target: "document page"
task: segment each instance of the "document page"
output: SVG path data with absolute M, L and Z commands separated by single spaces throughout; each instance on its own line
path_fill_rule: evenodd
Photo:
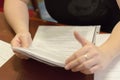
M 42 59 L 44 61 L 51 63 L 53 63 L 59 66 L 64 67 L 64 63 L 66 59 L 76 51 L 81 48 L 81 44 L 76 40 L 73 33 L 75 32 L 73 31 L 78 31 L 80 34 L 81 35 L 91 42 L 93 42 L 93 39 L 95 35 L 96 27 L 91 26 L 87 27 L 83 26 L 85 27 L 73 26 L 75 27 L 67 26 L 62 27 L 54 26 L 55 27 L 51 26 L 40 26 L 37 31 L 33 40 L 32 44 L 29 49 L 30 50 L 23 50 L 32 54 L 28 54 L 28 56 L 36 57 L 38 59 Z
M 4 41 L 0 40 L 0 67 L 6 63 L 14 54 L 11 48 L 10 44 Z
M 96 35 L 96 39 L 95 43 L 98 47 L 99 46 L 105 42 L 110 36 L 110 34 L 108 33 L 104 34 L 98 34 Z
M 118 56 L 118 57 L 114 59 L 110 65 L 103 71 L 95 73 L 94 78 L 94 80 L 120 80 L 120 56 Z M 100 35 L 96 35 L 96 45 L 99 45 L 103 43 L 107 40 L 110 35 L 111 34 L 98 34 Z

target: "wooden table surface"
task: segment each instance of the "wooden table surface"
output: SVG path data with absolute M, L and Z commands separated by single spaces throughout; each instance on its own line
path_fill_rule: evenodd
M 7 62 L 7 63 L 0 68 L 0 80 L 93 80 L 93 75 L 85 75 L 79 72 L 74 73 L 70 71 L 67 71 L 63 68 L 56 67 L 52 67 L 43 63 L 37 61 L 32 59 L 26 60 L 19 59 L 18 57 L 14 56 Z M 0 13 L 0 39 L 6 41 L 6 42 L 10 42 L 12 38 L 13 38 L 15 34 L 13 30 L 10 27 L 5 19 L 4 15 L 2 14 L 4 13 Z M 30 31 L 32 35 L 32 37 L 33 37 L 38 26 L 39 25 L 62 25 L 60 24 L 44 21 L 39 19 L 33 18 L 31 18 L 30 21 Z

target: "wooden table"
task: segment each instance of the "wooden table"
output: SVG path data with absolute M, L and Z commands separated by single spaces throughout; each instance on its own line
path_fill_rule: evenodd
M 93 75 L 85 75 L 79 72 L 75 73 L 74 73 L 70 71 L 66 71 L 64 68 L 52 67 L 45 64 L 44 64 L 32 59 L 26 60 L 22 60 L 15 56 L 13 56 L 7 63 L 0 68 L 0 80 L 93 80 Z M 12 38 L 13 38 L 15 34 L 11 28 L 10 28 L 5 19 L 3 14 L 1 12 L 0 14 L 0 39 L 5 41 L 10 42 Z M 50 22 L 49 22 L 34 18 L 31 18 L 30 21 L 30 31 L 32 35 L 32 37 L 33 37 L 38 26 L 39 25 L 61 25 L 59 24 L 54 23 Z

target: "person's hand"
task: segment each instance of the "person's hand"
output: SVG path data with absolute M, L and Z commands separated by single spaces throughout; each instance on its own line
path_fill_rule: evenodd
M 85 74 L 92 74 L 100 70 L 103 70 L 108 64 L 109 62 L 110 64 L 111 59 L 108 53 L 107 55 L 101 48 L 96 46 L 90 42 L 85 39 L 76 32 L 74 32 L 74 35 L 77 40 L 81 43 L 82 47 L 82 48 L 77 51 L 71 56 L 66 60 L 65 64 L 65 68 L 66 70 L 70 70 L 74 72 L 80 71 L 81 72 Z
M 17 33 L 13 39 L 12 39 L 11 43 L 12 47 L 19 47 L 28 48 L 30 45 L 32 41 L 31 34 L 28 32 L 23 33 L 25 32 L 20 32 L 22 33 Z M 23 55 L 19 53 L 17 53 L 14 51 L 16 56 L 22 59 L 28 59 L 28 57 Z

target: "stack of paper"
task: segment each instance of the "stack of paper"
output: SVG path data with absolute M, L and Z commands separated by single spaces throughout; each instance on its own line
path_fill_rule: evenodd
M 64 67 L 65 60 L 76 51 L 80 48 L 81 48 L 81 44 L 76 40 L 73 33 L 75 32 L 73 31 L 78 31 L 81 35 L 91 42 L 94 42 L 94 39 L 96 34 L 98 30 L 98 26 L 60 26 L 62 27 L 54 26 L 40 26 L 37 31 L 33 40 L 33 42 L 30 48 L 29 49 L 19 48 L 12 48 L 16 51 L 18 51 L 18 52 L 28 56 L 32 58 L 41 62 L 42 62 L 52 65 L 50 64 L 55 65 L 56 65 L 60 67 Z

